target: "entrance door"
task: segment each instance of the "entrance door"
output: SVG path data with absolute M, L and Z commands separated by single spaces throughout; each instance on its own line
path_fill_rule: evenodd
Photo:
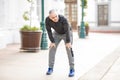
M 108 5 L 98 5 L 98 26 L 108 26 Z
M 71 25 L 73 29 L 73 30 L 77 30 L 77 0 L 65 0 L 65 15 L 70 23 L 71 23 Z

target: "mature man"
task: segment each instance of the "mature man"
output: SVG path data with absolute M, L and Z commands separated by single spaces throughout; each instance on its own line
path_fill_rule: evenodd
M 67 20 L 64 16 L 60 15 L 54 10 L 50 10 L 49 12 L 49 16 L 47 17 L 46 18 L 45 22 L 48 35 L 51 42 L 50 46 L 49 55 L 49 66 L 48 70 L 46 74 L 49 75 L 51 75 L 53 71 L 55 58 L 56 50 L 58 46 L 58 45 L 62 39 L 63 41 L 64 39 L 65 44 L 68 57 L 69 61 L 70 70 L 69 75 L 69 77 L 73 77 L 74 75 L 75 70 L 74 69 L 74 55 L 72 49 L 73 36 L 72 35 L 72 30 Z M 51 30 L 53 29 L 54 31 Z

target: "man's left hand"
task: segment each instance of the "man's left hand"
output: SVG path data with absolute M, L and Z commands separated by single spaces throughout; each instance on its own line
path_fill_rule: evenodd
M 66 43 L 66 45 L 65 43 L 66 47 L 70 49 L 71 47 L 72 49 L 72 47 L 71 43 Z

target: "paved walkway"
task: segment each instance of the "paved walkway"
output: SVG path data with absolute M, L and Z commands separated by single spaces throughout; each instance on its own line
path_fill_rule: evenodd
M 80 80 L 120 80 L 120 47 L 117 48 L 117 49 L 103 59 L 87 72 L 78 79 Z
M 19 46 L 21 45 L 17 44 L 8 45 L 8 47 L 0 50 L 0 80 L 77 80 L 120 80 L 120 79 L 118 79 L 120 74 L 119 75 L 120 70 L 119 65 L 120 67 L 120 61 L 118 52 L 120 49 L 116 49 L 120 47 L 120 34 L 115 34 L 109 33 L 111 34 L 97 33 L 90 33 L 88 37 L 85 39 L 79 39 L 77 33 L 74 33 L 74 40 L 73 47 L 75 58 L 75 70 L 76 72 L 74 77 L 70 78 L 68 77 L 69 69 L 68 61 L 65 49 L 64 46 L 65 48 L 63 41 L 61 42 L 59 47 L 58 48 L 56 56 L 55 66 L 53 74 L 49 76 L 46 75 L 46 73 L 48 66 L 48 50 L 40 50 L 39 52 L 35 53 L 25 52 L 21 52 L 19 48 L 21 47 Z M 100 66 L 98 65 L 105 65 L 106 68 L 100 67 L 102 68 L 96 68 Z M 108 78 L 111 74 L 113 77 L 113 79 L 108 79 Z M 102 75 L 102 78 L 98 76 L 100 75 Z M 109 61 L 109 63 L 109 65 L 107 61 L 108 59 Z M 104 69 L 108 70 L 106 71 L 102 70 Z M 111 67 L 106 67 L 106 66 L 110 66 Z M 109 57 L 111 58 L 110 61 L 109 58 Z M 97 75 L 97 79 L 95 79 Z M 92 74 L 92 75 L 89 74 L 93 73 Z M 112 53 L 114 52 L 115 54 Z M 106 61 L 103 60 L 105 60 L 106 58 Z M 114 74 L 112 73 L 115 72 Z M 117 76 L 116 74 L 117 71 Z

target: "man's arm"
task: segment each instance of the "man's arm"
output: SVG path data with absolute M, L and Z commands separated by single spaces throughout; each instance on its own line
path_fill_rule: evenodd
M 67 48 L 71 49 L 72 48 L 72 44 L 70 40 L 70 29 L 71 31 L 70 27 L 71 28 L 66 18 L 65 18 L 63 22 L 65 32 L 66 36 L 66 44 L 65 44 Z
M 45 21 L 46 27 L 46 28 L 48 35 L 49 38 L 52 43 L 55 43 L 52 33 L 51 26 L 49 26 L 49 21 L 47 17 Z
M 70 43 L 70 26 L 66 18 L 64 18 L 63 23 L 64 28 L 66 36 L 66 43 Z

